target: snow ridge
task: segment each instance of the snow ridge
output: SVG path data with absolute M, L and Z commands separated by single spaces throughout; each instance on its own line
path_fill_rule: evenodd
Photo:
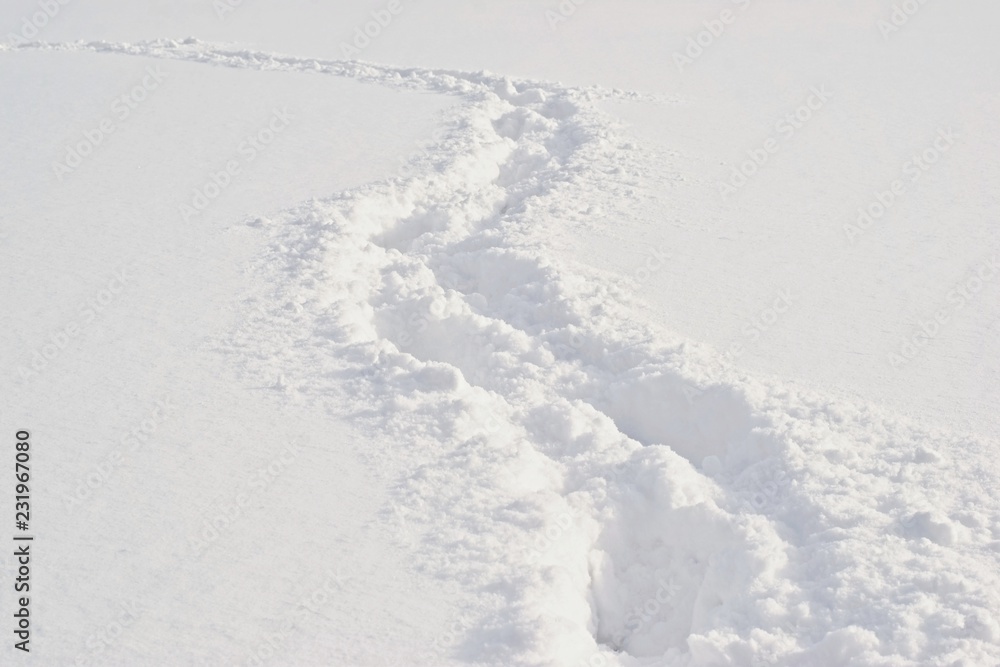
M 16 45 L 5 45 L 4 50 L 25 50 L 80 51 L 188 61 L 228 67 L 263 71 L 312 72 L 355 79 L 361 82 L 385 85 L 397 88 L 445 93 L 468 94 L 477 92 L 482 85 L 492 85 L 507 78 L 487 72 L 472 73 L 455 70 L 392 67 L 356 60 L 334 60 L 283 55 L 243 49 L 227 49 L 215 44 L 189 37 L 182 40 L 163 39 L 116 43 L 103 41 L 51 42 L 27 42 Z M 627 99 L 658 103 L 677 103 L 676 98 L 630 91 L 608 90 L 598 86 L 576 89 L 590 99 Z
M 1000 558 L 1000 504 L 982 504 L 998 480 L 955 456 L 987 448 L 958 434 L 936 432 L 869 408 L 834 402 L 775 381 L 747 378 L 713 350 L 644 326 L 629 280 L 552 260 L 544 231 L 588 206 L 612 212 L 643 178 L 643 150 L 624 139 L 593 101 L 615 93 L 490 75 L 277 56 L 184 40 L 146 43 L 31 45 L 185 60 L 232 67 L 331 74 L 371 83 L 457 95 L 461 102 L 447 117 L 448 135 L 412 165 L 412 176 L 394 178 L 256 220 L 271 240 L 256 269 L 274 285 L 274 308 L 247 303 L 247 321 L 219 347 L 245 363 L 256 380 L 282 378 L 280 390 L 353 417 L 381 435 L 387 450 L 371 454 L 393 481 L 397 501 L 386 518 L 421 531 L 418 567 L 483 591 L 490 607 L 468 611 L 468 635 L 450 651 L 457 659 L 508 665 L 914 665 L 983 664 L 1000 659 Z

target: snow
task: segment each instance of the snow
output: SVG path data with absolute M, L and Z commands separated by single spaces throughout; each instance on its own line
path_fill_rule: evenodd
M 1000 506 L 996 463 L 997 333 L 995 198 L 995 48 L 984 31 L 993 6 L 977 2 L 967 15 L 929 3 L 884 38 L 876 24 L 893 10 L 871 1 L 830 8 L 787 3 L 607 3 L 401 4 L 358 61 L 344 60 L 341 43 L 390 4 L 244 3 L 219 18 L 209 2 L 65 4 L 38 39 L 0 51 L 0 80 L 11 95 L 2 121 L 13 149 L 0 164 L 5 391 L 0 408 L 7 430 L 32 430 L 38 507 L 32 653 L 39 664 L 540 665 L 988 665 L 1000 662 Z M 673 53 L 726 11 L 725 31 L 680 73 Z M 844 227 L 887 191 L 895 197 L 882 218 L 854 237 Z M 69 174 L 52 166 L 97 128 L 103 137 Z M 755 154 L 762 163 L 734 195 L 718 187 Z M 936 163 L 913 173 L 913 154 L 935 147 Z M 36 10 L 32 3 L 10 3 L 8 25 Z M 912 360 L 899 344 L 922 329 Z M 16 564 L 3 556 L 5 590 Z

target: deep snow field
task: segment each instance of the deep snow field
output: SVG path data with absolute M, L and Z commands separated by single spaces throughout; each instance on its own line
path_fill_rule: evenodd
M 2 452 L 0 581 L 1 665 L 668 666 L 1000 666 L 1000 93 L 999 5 L 987 0 L 951 4 L 926 0 L 562 0 L 6 0 L 0 8 L 0 119 L 7 148 L 0 160 L 0 343 Z M 15 528 L 15 446 L 21 431 L 30 432 L 30 530 Z M 32 535 L 29 590 L 14 550 Z M 27 653 L 13 614 L 29 609 Z

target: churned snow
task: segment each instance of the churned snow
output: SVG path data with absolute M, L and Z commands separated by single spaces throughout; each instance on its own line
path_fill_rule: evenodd
M 396 65 L 342 59 L 338 40 L 323 47 L 249 35 L 239 45 L 214 34 L 234 24 L 209 25 L 195 37 L 164 38 L 149 25 L 83 16 L 85 41 L 59 31 L 0 52 L 0 81 L 14 91 L 4 123 L 17 151 L 3 160 L 3 335 L 8 385 L 0 410 L 9 429 L 30 429 L 40 449 L 40 558 L 33 660 L 46 665 L 218 664 L 361 665 L 993 665 L 1000 662 L 1000 483 L 995 462 L 996 284 L 996 199 L 978 183 L 911 192 L 910 154 L 884 148 L 849 206 L 840 206 L 851 163 L 873 144 L 837 145 L 871 109 L 845 81 L 786 71 L 791 91 L 744 114 L 752 130 L 728 125 L 745 90 L 617 84 L 636 75 L 546 61 L 529 77 L 482 70 L 481 59 L 529 71 L 525 54 L 500 57 L 489 39 L 463 69 L 427 52 L 422 67 L 405 57 L 407 15 L 422 26 L 447 16 L 457 28 L 471 11 L 447 2 L 426 14 L 402 0 L 403 10 L 363 57 L 391 53 Z M 789 5 L 751 2 L 682 10 L 658 66 L 675 68 L 672 49 L 727 10 L 736 17 L 682 76 L 717 70 L 733 44 L 756 43 L 762 64 L 774 61 L 755 30 L 813 22 Z M 936 145 L 942 164 L 925 176 L 995 174 L 995 129 L 966 103 L 910 136 L 913 151 Z M 549 32 L 593 39 L 606 2 L 516 9 Z M 848 233 L 858 211 L 906 178 L 893 195 L 916 236 L 890 236 L 876 224 Z M 863 22 L 878 45 L 915 38 L 877 27 L 883 9 L 868 2 L 831 12 L 822 40 Z M 633 2 L 608 21 L 609 36 L 638 30 L 652 3 Z M 932 263 L 945 232 L 931 218 L 964 211 L 950 259 Z M 930 348 L 910 357 L 895 344 L 931 322 Z M 218 20 L 284 15 L 274 7 L 246 5 Z M 99 129 L 101 144 L 70 166 L 69 151 Z M 734 175 L 748 158 L 759 163 L 745 185 Z M 928 4 L 906 22 L 953 10 Z M 898 319 L 912 300 L 920 317 Z M 963 120 L 951 145 L 949 117 Z

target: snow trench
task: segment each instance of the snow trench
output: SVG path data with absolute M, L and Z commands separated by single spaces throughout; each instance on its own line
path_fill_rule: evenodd
M 1000 661 L 999 587 L 1000 519 L 994 480 L 961 459 L 961 452 L 985 447 L 959 434 L 934 431 L 872 408 L 846 404 L 772 380 L 749 378 L 712 349 L 646 326 L 629 279 L 558 261 L 547 251 L 546 230 L 573 212 L 596 206 L 611 212 L 641 178 L 644 155 L 594 103 L 613 96 L 664 102 L 636 94 L 471 73 L 277 56 L 185 40 L 131 44 L 85 43 L 22 47 L 71 49 L 193 61 L 230 67 L 346 76 L 366 83 L 454 96 L 456 104 L 443 120 L 446 132 L 393 178 L 255 219 L 269 243 L 255 270 L 274 286 L 274 303 L 247 304 L 246 320 L 219 348 L 245 361 L 247 372 L 353 419 L 379 435 L 385 450 L 367 453 L 395 490 L 386 519 L 421 531 L 415 566 L 481 592 L 487 604 L 461 620 L 467 634 L 441 655 L 424 656 L 414 664 L 435 664 L 444 656 L 471 663 L 514 665 L 969 665 Z

